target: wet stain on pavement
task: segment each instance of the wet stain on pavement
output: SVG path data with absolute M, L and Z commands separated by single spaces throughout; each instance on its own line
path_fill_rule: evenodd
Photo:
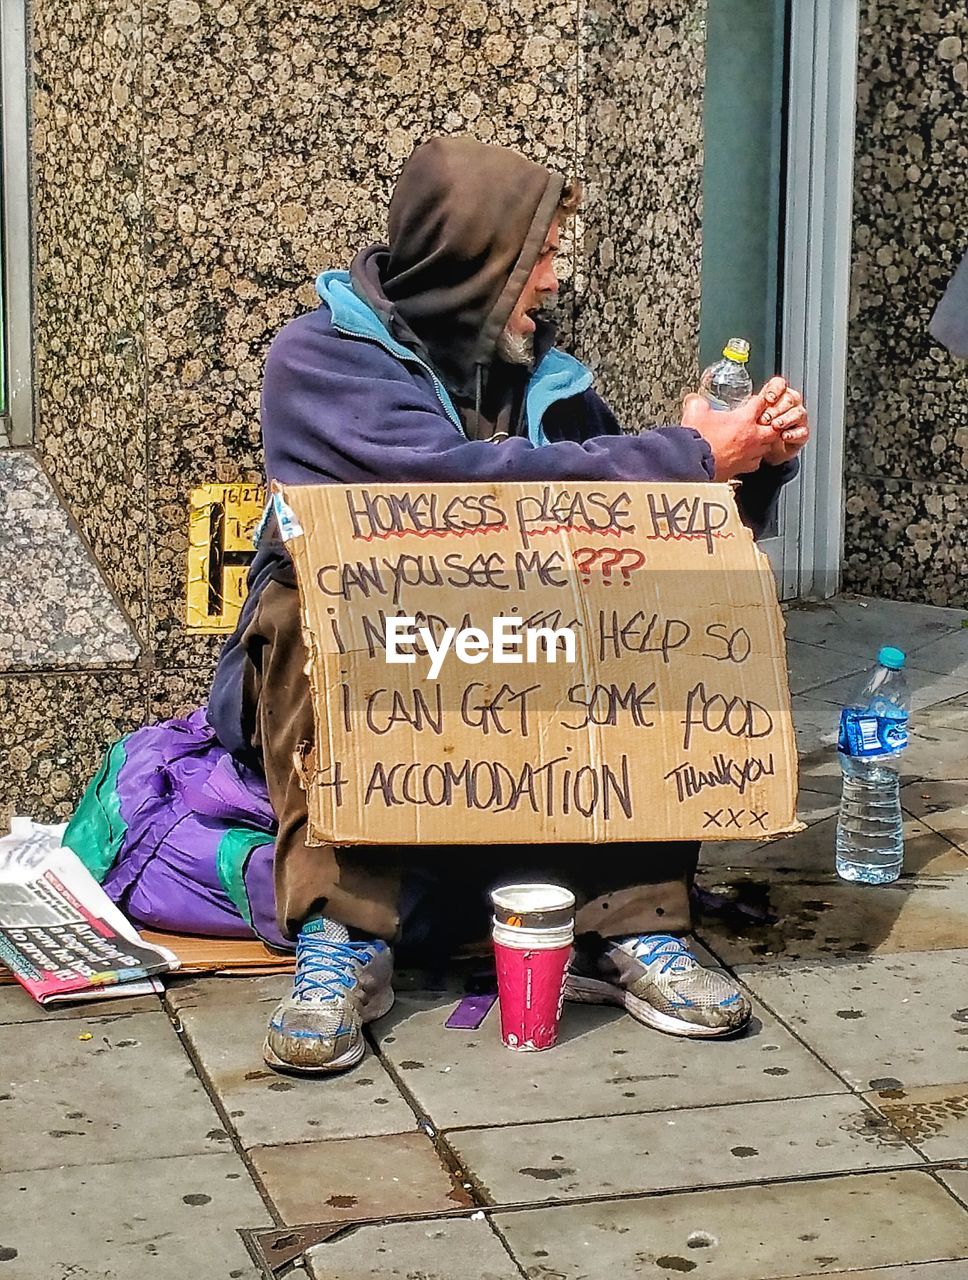
M 934 1099 L 904 1103 L 887 1103 L 880 1106 L 887 1122 L 906 1140 L 916 1143 L 926 1140 L 944 1131 L 948 1123 L 968 1117 L 968 1091 Z
M 736 1157 L 741 1158 L 747 1158 L 759 1155 L 758 1149 L 747 1146 L 736 1146 L 731 1149 L 731 1154 Z
M 246 1072 L 244 1076 L 244 1080 L 249 1081 L 268 1079 L 272 1078 L 273 1074 L 271 1071 L 264 1069 L 259 1069 Z
M 268 1086 L 270 1091 L 278 1091 L 276 1092 L 290 1091 L 295 1088 L 293 1083 L 286 1081 L 276 1081 Z
M 763 1074 L 767 1074 L 773 1076 L 783 1076 L 789 1074 L 789 1069 L 780 1067 L 763 1068 Z
M 692 1271 L 696 1269 L 698 1264 L 695 1262 L 679 1256 L 673 1255 L 663 1255 L 655 1259 L 655 1266 L 671 1271 L 683 1273 Z
M 0 1262 L 11 1261 L 18 1257 L 18 1250 L 12 1247 L 0 1246 Z
M 191 1193 L 182 1197 L 183 1202 L 187 1205 L 195 1207 L 211 1203 L 211 1196 L 200 1193 Z
M 847 1119 L 839 1128 L 843 1131 L 858 1137 L 865 1141 L 895 1149 L 903 1148 L 904 1143 L 899 1134 L 884 1115 L 873 1113 L 862 1113 Z
M 868 1083 L 869 1088 L 879 1092 L 892 1094 L 896 1096 L 903 1096 L 904 1085 L 901 1080 L 891 1077 L 870 1079 Z
M 866 1015 L 861 1011 L 852 1009 L 836 1010 L 836 1017 L 846 1020 L 852 1020 L 864 1018 Z
M 57 1139 L 73 1136 L 87 1136 L 84 1131 L 64 1130 L 53 1130 L 48 1131 L 48 1135 Z
M 575 1169 L 564 1167 L 555 1169 L 551 1168 L 525 1167 L 518 1170 L 520 1174 L 544 1181 L 549 1181 L 556 1180 L 575 1173 Z
M 350 1195 L 344 1195 L 334 1194 L 327 1199 L 325 1203 L 335 1208 L 345 1209 L 354 1207 L 358 1202 L 358 1197 Z
M 657 1074 L 624 1075 L 605 1079 L 607 1084 L 630 1084 L 653 1081 L 661 1079 L 678 1079 L 677 1073 L 659 1073 Z
M 423 1062 L 415 1060 L 403 1060 L 399 1065 L 402 1070 L 411 1070 L 422 1069 L 426 1066 Z

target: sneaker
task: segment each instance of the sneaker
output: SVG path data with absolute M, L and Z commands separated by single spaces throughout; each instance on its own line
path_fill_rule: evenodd
M 751 1016 L 751 1004 L 730 980 L 720 973 L 703 968 L 679 938 L 669 935 L 647 935 L 605 940 L 593 935 L 576 941 L 576 951 L 565 981 L 564 997 L 575 1002 L 620 1004 L 640 1023 L 667 1033 L 688 1037 L 719 1037 L 734 1034 L 746 1026 Z
M 384 941 L 352 942 L 343 924 L 319 918 L 304 925 L 297 940 L 294 991 L 278 1005 L 269 1023 L 263 1056 L 268 1065 L 279 1070 L 310 1074 L 342 1071 L 356 1064 L 366 1051 L 361 1025 L 385 1015 L 393 1005 L 392 972 L 392 951 Z

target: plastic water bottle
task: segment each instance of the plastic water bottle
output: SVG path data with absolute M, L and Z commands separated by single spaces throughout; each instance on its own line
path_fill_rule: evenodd
M 905 654 L 897 648 L 883 647 L 878 654 L 878 666 L 868 675 L 855 703 L 842 709 L 838 748 L 843 777 L 842 794 L 836 837 L 836 871 L 841 878 L 853 882 L 883 884 L 895 881 L 900 875 L 903 859 L 903 836 L 898 773 L 899 757 L 907 743 L 909 699 L 904 672 Z
M 700 380 L 700 392 L 713 409 L 724 411 L 736 409 L 752 395 L 752 383 L 747 366 L 750 353 L 750 343 L 743 338 L 731 338 L 723 351 L 723 359 L 711 365 L 703 371 Z

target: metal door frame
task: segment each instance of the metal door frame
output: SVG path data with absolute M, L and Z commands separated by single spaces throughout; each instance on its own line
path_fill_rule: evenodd
M 0 36 L 2 40 L 0 71 L 0 157 L 2 164 L 2 224 L 0 240 L 3 256 L 3 308 L 6 366 L 7 415 L 12 445 L 30 444 L 33 433 L 33 393 L 31 323 L 31 236 L 30 232 L 27 79 L 27 21 L 25 0 L 0 0 Z
M 844 432 L 851 251 L 859 0 L 792 0 L 788 84 L 787 165 L 781 367 L 792 384 L 801 387 L 811 416 L 812 440 L 802 455 L 800 474 L 781 495 L 779 536 L 766 547 L 777 570 L 782 598 L 823 598 L 835 594 L 840 586 L 844 523 Z

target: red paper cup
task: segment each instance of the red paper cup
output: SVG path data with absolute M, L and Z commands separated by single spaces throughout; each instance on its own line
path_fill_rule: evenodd
M 561 921 L 562 893 L 574 901 L 568 891 L 555 886 L 522 885 L 496 890 L 492 896 L 495 906 L 493 929 L 502 1039 L 506 1046 L 516 1051 L 537 1051 L 550 1048 L 556 1043 L 563 998 L 565 973 L 571 955 L 574 932 L 573 910 L 567 910 L 565 920 Z M 540 922 L 532 912 L 540 911 L 543 905 L 549 913 L 554 912 L 555 924 Z M 515 912 L 515 900 L 520 896 L 521 911 Z

